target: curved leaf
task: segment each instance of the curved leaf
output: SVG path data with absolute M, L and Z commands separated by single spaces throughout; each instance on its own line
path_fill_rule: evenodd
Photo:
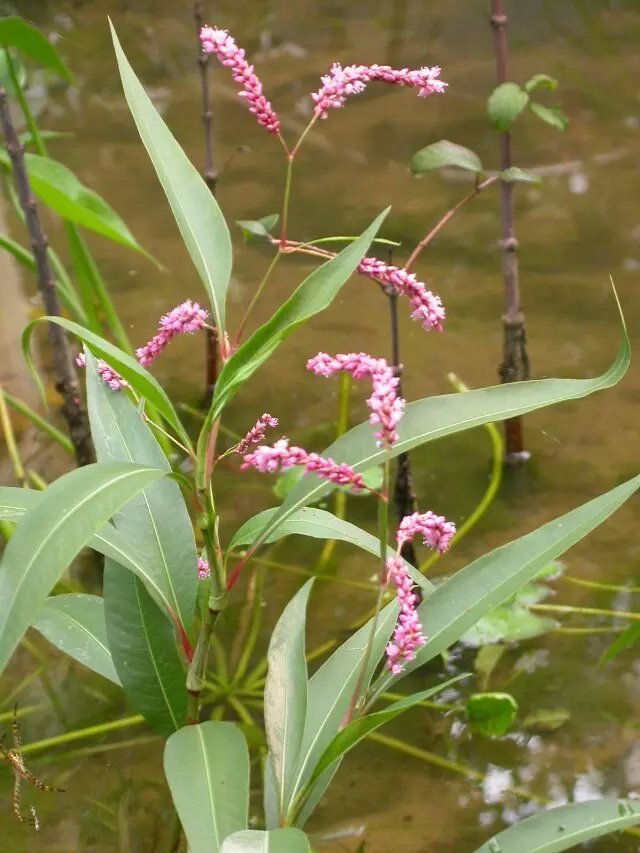
M 640 823 L 640 805 L 637 801 L 608 799 L 573 803 L 537 813 L 499 833 L 477 849 L 475 853 L 547 853 L 557 853 L 573 848 L 579 844 Z
M 533 101 L 529 105 L 532 112 L 540 119 L 547 124 L 564 133 L 570 121 L 560 108 L 556 107 L 548 107 Z
M 446 167 L 456 167 L 478 174 L 483 172 L 483 166 L 479 157 L 474 151 L 447 140 L 441 140 L 423 148 L 414 155 L 410 164 L 410 168 L 413 174 L 420 174 Z
M 37 62 L 42 66 L 53 70 L 68 82 L 72 82 L 72 76 L 53 46 L 40 31 L 28 23 L 20 16 L 15 15 L 0 18 L 0 44 L 7 47 L 14 47 Z
M 192 164 L 154 107 L 124 54 L 114 28 L 110 21 L 111 32 L 125 96 L 143 143 L 159 178 L 188 251 L 208 293 L 219 334 L 223 335 L 225 327 L 225 300 L 231 273 L 232 252 L 229 232 L 223 216 L 212 194 L 196 168 Z
M 26 152 L 25 161 L 30 185 L 35 195 L 42 204 L 65 219 L 139 253 L 147 254 L 135 239 L 125 223 L 113 209 L 97 194 L 83 185 L 73 173 L 63 164 L 48 157 Z M 11 169 L 11 163 L 6 151 L 0 151 L 0 166 L 7 170 Z
M 271 636 L 268 652 L 268 669 L 264 694 L 264 711 L 267 740 L 276 778 L 281 818 L 286 814 L 288 806 L 304 728 L 307 703 L 307 669 L 305 657 L 305 635 L 307 602 L 313 581 L 309 580 L 296 594 L 286 606 Z
M 351 465 L 360 472 L 427 442 L 490 422 L 503 420 L 560 402 L 583 397 L 616 384 L 626 372 L 630 359 L 629 341 L 623 326 L 623 338 L 617 358 L 603 375 L 590 379 L 577 380 L 565 379 L 545 379 L 514 383 L 419 400 L 408 404 L 403 418 L 398 427 L 399 439 L 389 452 L 376 447 L 372 426 L 368 422 L 359 425 L 343 435 L 324 451 L 323 455 Z M 332 485 L 312 474 L 307 474 L 289 494 L 262 534 L 265 538 L 288 517 L 311 501 L 315 501 L 332 490 Z
M 39 631 L 50 643 L 88 668 L 119 685 L 120 681 L 113 664 L 107 641 L 103 600 L 100 596 L 81 594 L 64 594 L 47 598 L 32 627 Z
M 221 853 L 312 853 L 307 837 L 301 830 L 294 828 L 279 828 L 268 831 L 256 830 L 244 830 L 233 834 L 225 839 L 221 848 Z
M 245 738 L 233 723 L 209 721 L 201 724 L 188 726 L 170 736 L 165 747 L 164 758 L 165 774 L 191 853 L 218 853 L 224 839 L 236 832 L 247 828 L 249 800 L 249 756 Z
M 172 613 L 176 614 L 187 636 L 191 636 L 197 586 L 197 556 L 191 520 L 178 484 L 168 477 L 152 484 L 133 498 L 115 517 L 113 522 L 117 531 L 135 546 L 136 551 L 144 555 L 147 572 L 154 580 L 153 586 L 161 589 L 169 602 Z M 127 394 L 115 393 L 98 376 L 92 354 L 86 349 L 87 402 L 93 440 L 98 461 L 127 461 L 147 465 L 170 472 L 171 467 L 158 443 Z
M 36 322 L 50 322 L 55 323 L 68 331 L 90 346 L 93 353 L 102 358 L 128 381 L 134 390 L 149 401 L 173 429 L 183 444 L 190 448 L 190 439 L 166 393 L 154 377 L 131 356 L 116 346 L 80 325 L 64 318 L 55 316 L 47 316 L 38 318 L 27 325 L 22 334 L 22 345 L 23 355 L 44 397 L 42 384 L 30 354 L 30 341 Z
M 625 649 L 634 644 L 640 641 L 640 622 L 632 622 L 610 643 L 601 656 L 597 665 L 599 667 L 613 659 Z
M 11 537 L 0 563 L 0 609 L 4 616 L 0 624 L 0 671 L 4 668 L 23 635 L 36 617 L 48 593 L 77 554 L 117 510 L 139 491 L 164 475 L 164 471 L 130 464 L 107 463 L 89 465 L 72 471 L 60 478 L 47 489 L 38 503 L 27 515 Z
M 532 76 L 523 86 L 524 90 L 529 94 L 537 88 L 541 86 L 554 90 L 558 87 L 558 81 L 546 74 L 540 73 Z
M 171 624 L 154 602 L 139 579 L 114 561 L 106 558 L 104 574 L 104 602 L 107 638 L 114 666 L 129 701 L 153 729 L 165 736 L 179 729 L 185 722 L 187 705 L 186 674 L 177 649 L 175 634 Z
M 529 101 L 529 95 L 518 84 L 511 82 L 505 82 L 496 87 L 487 101 L 487 112 L 492 125 L 496 130 L 507 132 L 517 117 L 526 106 Z
M 518 710 L 518 704 L 512 695 L 504 692 L 473 693 L 467 700 L 465 708 L 468 721 L 472 731 L 490 737 L 499 737 L 505 735 L 511 727 L 516 718 Z

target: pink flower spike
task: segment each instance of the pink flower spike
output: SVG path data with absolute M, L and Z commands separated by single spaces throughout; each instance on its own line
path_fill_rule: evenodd
M 399 526 L 397 536 L 398 549 L 417 535 L 421 536 L 425 545 L 442 553 L 446 552 L 456 531 L 455 524 L 446 520 L 443 516 L 436 515 L 429 511 L 423 514 L 415 513 L 403 518 Z
M 374 434 L 378 445 L 389 449 L 398 439 L 396 427 L 404 415 L 405 400 L 397 395 L 398 380 L 394 375 L 392 369 L 384 359 L 378 359 L 364 353 L 337 354 L 334 358 L 325 353 L 320 353 L 307 362 L 307 369 L 322 377 L 329 377 L 335 373 L 341 371 L 350 373 L 354 379 L 372 378 L 372 395 L 366 402 L 371 411 L 369 423 L 380 426 L 380 430 Z
M 329 109 L 335 109 L 343 106 L 348 96 L 361 93 L 369 82 L 382 82 L 393 85 L 417 88 L 419 97 L 425 97 L 433 93 L 443 93 L 448 85 L 439 79 L 441 69 L 437 66 L 415 70 L 406 69 L 394 69 L 390 66 L 370 65 L 351 65 L 343 67 L 338 63 L 334 63 L 329 73 L 321 77 L 322 86 L 312 97 L 315 104 L 314 117 L 323 119 L 327 117 Z
M 254 114 L 259 124 L 272 134 L 280 134 L 280 122 L 270 103 L 264 96 L 261 82 L 254 72 L 253 66 L 249 65 L 245 57 L 245 51 L 239 48 L 231 35 L 225 30 L 204 26 L 199 34 L 204 54 L 213 53 L 222 65 L 231 68 L 233 79 L 243 87 L 238 96 L 245 98 L 249 106 L 250 112 Z
M 264 439 L 267 428 L 274 428 L 278 426 L 278 419 L 273 417 L 269 414 L 265 412 L 258 420 L 254 426 L 249 431 L 239 444 L 235 447 L 235 452 L 242 455 L 245 454 L 251 445 L 260 443 Z
M 413 582 L 401 557 L 396 556 L 388 559 L 386 563 L 387 571 L 387 583 L 392 582 L 396 588 L 396 593 L 400 609 L 399 615 L 392 639 L 386 647 L 387 667 L 393 675 L 398 675 L 402 671 L 404 663 L 414 659 L 417 650 L 427 642 L 417 613 L 418 597 L 412 592 Z
M 101 379 L 114 391 L 118 391 L 123 388 L 128 387 L 128 383 L 102 359 L 96 360 L 96 369 Z M 75 358 L 75 362 L 77 366 L 82 368 L 86 367 L 86 359 L 84 353 L 79 353 Z
M 210 569 L 208 561 L 202 557 L 198 557 L 197 563 L 198 575 L 198 580 L 205 580 L 209 578 L 210 574 Z
M 274 473 L 295 466 L 302 466 L 309 473 L 313 472 L 320 477 L 340 486 L 349 486 L 355 490 L 362 490 L 366 488 L 361 475 L 353 471 L 351 467 L 344 463 L 337 463 L 332 459 L 323 457 L 316 453 L 309 453 L 301 447 L 289 446 L 289 440 L 283 437 L 272 446 L 262 445 L 256 448 L 252 453 L 245 455 L 241 466 L 242 470 L 253 468 L 262 473 Z
M 439 297 L 427 289 L 424 283 L 418 281 L 415 275 L 397 267 L 386 264 L 375 258 L 364 258 L 357 268 L 359 272 L 377 281 L 394 292 L 408 297 L 413 308 L 411 318 L 420 321 L 424 329 L 442 332 L 442 323 L 445 318 L 445 310 Z
M 186 300 L 185 302 L 177 306 L 161 318 L 158 327 L 158 333 L 141 348 L 136 349 L 136 355 L 139 363 L 143 366 L 148 366 L 165 349 L 168 344 L 177 334 L 192 333 L 204 327 L 208 316 L 208 312 L 190 300 Z

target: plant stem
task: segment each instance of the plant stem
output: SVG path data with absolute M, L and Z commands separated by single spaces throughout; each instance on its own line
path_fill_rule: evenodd
M 287 238 L 288 218 L 292 184 L 293 164 L 296 156 L 304 140 L 316 121 L 315 115 L 303 131 L 292 151 L 287 153 L 287 166 L 281 218 L 280 239 L 280 243 L 284 244 Z
M 68 732 L 49 738 L 26 744 L 21 747 L 22 754 L 28 754 L 48 749 L 79 740 L 102 735 L 110 732 L 144 723 L 144 718 L 140 715 L 135 715 L 122 719 Z
M 68 453 L 73 455 L 73 446 L 68 437 L 41 416 L 24 402 L 15 397 L 5 390 L 0 389 L 8 406 L 31 421 L 34 426 L 43 432 L 50 438 L 57 443 Z
M 541 612 L 588 615 L 608 616 L 633 621 L 640 621 L 640 612 L 634 612 L 606 609 L 565 605 L 541 604 L 531 604 L 526 606 L 531 610 Z
M 13 428 L 6 405 L 5 393 L 1 385 L 0 387 L 0 425 L 2 433 L 4 437 L 6 448 L 12 465 L 15 478 L 19 486 L 24 487 L 26 484 L 26 477 L 25 470 L 18 449 L 15 439 Z
M 504 312 L 502 320 L 504 333 L 503 360 L 499 368 L 499 375 L 503 383 L 526 380 L 530 374 L 524 320 L 520 302 L 518 263 L 516 251 L 517 245 L 514 229 L 513 198 L 514 183 L 501 180 L 501 233 L 502 271 L 504 287 Z M 500 85 L 508 80 L 506 27 L 508 20 L 502 0 L 491 0 L 491 25 L 493 29 L 496 57 L 497 81 Z M 518 465 L 530 458 L 524 447 L 523 423 L 521 415 L 504 421 L 505 445 L 505 464 Z M 500 134 L 500 168 L 502 172 L 511 167 L 511 133 L 507 131 Z
M 25 164 L 24 149 L 19 140 L 11 115 L 6 90 L 0 86 L 0 118 L 8 152 L 12 165 L 12 171 L 20 203 L 24 213 L 36 266 L 38 285 L 48 315 L 60 316 L 60 309 L 55 284 L 47 253 L 48 243 L 42 228 L 35 200 L 31 191 Z M 74 366 L 70 347 L 64 329 L 51 322 L 48 326 L 49 338 L 53 353 L 57 389 L 63 398 L 62 412 L 67 422 L 78 465 L 84 465 L 94 460 L 94 455 L 86 412 L 81 402 L 80 389 Z
M 244 313 L 235 336 L 235 345 L 238 346 L 241 340 L 242 335 L 247 322 L 255 306 L 260 298 L 269 279 L 280 257 L 279 252 L 274 255 L 266 272 L 258 286 L 247 308 Z

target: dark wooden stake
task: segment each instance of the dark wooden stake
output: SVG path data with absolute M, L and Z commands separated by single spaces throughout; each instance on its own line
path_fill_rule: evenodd
M 195 22 L 200 78 L 202 109 L 202 120 L 204 135 L 204 162 L 203 177 L 212 194 L 215 196 L 218 178 L 218 172 L 215 167 L 211 104 L 209 88 L 209 55 L 203 53 L 199 36 L 204 23 L 201 0 L 194 0 L 193 7 L 193 17 Z M 212 396 L 218 373 L 218 344 L 216 331 L 212 329 L 206 329 L 206 382 L 205 399 L 208 405 Z
M 19 139 L 12 117 L 6 90 L 0 86 L 0 119 L 8 153 L 11 161 L 13 177 L 20 204 L 23 211 L 35 262 L 38 285 L 46 313 L 52 316 L 60 316 L 60 306 L 48 257 L 48 242 L 43 230 L 34 197 L 31 191 L 25 164 L 24 148 Z M 94 452 L 86 410 L 82 404 L 79 384 L 70 347 L 64 329 L 53 323 L 48 323 L 48 334 L 53 356 L 56 388 L 63 398 L 62 413 L 66 420 L 78 465 L 86 465 L 94 460 Z
M 514 229 L 513 200 L 513 183 L 501 181 L 501 234 L 502 272 L 504 288 L 503 343 L 503 361 L 499 368 L 499 375 L 503 383 L 525 380 L 530 378 L 529 361 L 527 351 L 524 315 L 521 309 L 520 300 L 517 245 Z M 491 0 L 491 24 L 494 34 L 498 85 L 507 81 L 507 38 L 506 31 L 508 20 L 502 0 Z M 520 465 L 530 457 L 525 448 L 522 416 L 505 420 L 504 426 L 505 440 L 505 463 L 509 465 Z M 511 167 L 511 132 L 502 132 L 500 136 L 500 169 L 504 170 Z

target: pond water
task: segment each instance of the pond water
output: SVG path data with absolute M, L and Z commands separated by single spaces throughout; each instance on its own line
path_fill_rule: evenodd
M 401 242 L 400 258 L 469 187 L 456 174 L 412 179 L 406 164 L 420 146 L 444 138 L 471 146 L 489 168 L 497 164 L 497 141 L 484 116 L 484 99 L 494 85 L 495 71 L 486 1 L 424 3 L 416 0 L 218 0 L 209 23 L 229 27 L 255 64 L 290 139 L 304 126 L 319 75 L 334 61 L 414 66 L 440 64 L 450 87 L 446 95 L 419 102 L 412 93 L 379 88 L 349 103 L 313 132 L 299 160 L 294 186 L 291 229 L 298 239 L 360 232 L 383 207 L 393 205 L 383 235 Z M 620 332 L 608 275 L 614 276 L 633 339 L 640 319 L 640 213 L 635 190 L 640 163 L 640 98 L 638 94 L 640 15 L 637 3 L 532 0 L 512 6 L 510 76 L 520 82 L 541 71 L 562 81 L 558 95 L 571 123 L 562 135 L 528 115 L 516 124 L 513 161 L 521 167 L 544 167 L 544 184 L 518 188 L 516 214 L 522 289 L 533 377 L 591 377 L 603 372 L 615 356 Z M 640 668 L 631 651 L 601 670 L 595 664 L 613 633 L 573 634 L 554 632 L 506 650 L 490 688 L 511 691 L 520 705 L 519 719 L 540 710 L 568 712 L 562 728 L 532 735 L 521 728 L 504 740 L 472 739 L 459 719 L 418 711 L 383 731 L 422 750 L 422 759 L 369 741 L 349 756 L 309 826 L 316 849 L 455 853 L 474 849 L 484 838 L 533 808 L 504 789 L 517 785 L 555 802 L 640 790 L 640 748 L 637 741 Z M 149 338 L 160 314 L 184 298 L 204 298 L 122 96 L 105 17 L 111 15 L 130 60 L 193 162 L 202 163 L 199 87 L 190 2 L 170 0 L 31 0 L 14 6 L 51 34 L 76 77 L 72 88 L 44 87 L 37 76 L 31 93 L 45 127 L 74 134 L 51 143 L 51 152 L 112 203 L 164 270 L 98 239 L 90 242 L 131 337 L 136 344 Z M 444 573 L 607 490 L 637 472 L 639 375 L 636 367 L 611 391 L 526 417 L 526 443 L 533 456 L 525 477 L 506 483 L 483 522 L 437 568 Z M 125 745 L 112 752 L 79 743 L 33 759 L 33 768 L 68 794 L 35 794 L 44 830 L 36 838 L 15 821 L 8 805 L 0 811 L 0 836 L 10 850 L 147 851 L 169 849 L 161 831 L 168 813 L 157 746 L 139 727 L 121 731 Z M 419 262 L 417 271 L 445 301 L 448 318 L 444 335 L 426 335 L 400 311 L 404 392 L 409 400 L 450 391 L 446 373 L 453 371 L 472 387 L 496 384 L 501 342 L 501 293 L 497 196 L 488 190 L 451 223 Z M 265 410 L 277 415 L 285 432 L 319 450 L 330 442 L 336 385 L 309 377 L 303 364 L 315 352 L 360 350 L 389 355 L 388 325 L 384 300 L 372 282 L 357 278 L 318 320 L 291 337 L 232 404 L 226 426 L 241 433 Z M 257 218 L 279 209 L 284 165 L 280 149 L 251 119 L 227 74 L 215 72 L 215 157 L 222 170 L 218 196 L 228 221 Z M 484 429 L 431 445 L 413 456 L 420 509 L 432 508 L 461 524 L 486 488 L 490 449 Z M 637 504 L 634 499 L 565 558 L 567 575 L 592 581 L 627 585 L 638 579 Z M 75 727 L 126 715 L 114 688 L 47 653 L 47 670 L 63 721 Z M 325 582 L 314 593 L 310 646 L 346 629 L 370 603 L 368 592 Z M 155 371 L 170 391 L 196 406 L 202 388 L 203 352 L 200 340 L 176 340 Z M 11 391 L 33 398 L 33 390 L 14 357 L 32 283 L 14 276 L 12 326 L 3 318 L 2 358 Z M 233 328 L 270 257 L 262 245 L 243 245 L 238 230 L 229 312 Z M 226 533 L 274 499 L 269 483 L 251 476 L 240 490 L 225 476 L 219 484 Z M 632 610 L 637 604 L 632 595 L 556 582 L 554 603 Z M 291 258 L 281 265 L 252 320 L 266 319 L 313 267 L 307 260 Z M 266 575 L 267 627 L 300 581 L 274 569 Z M 369 580 L 373 562 L 340 547 L 330 567 L 342 579 Z M 62 724 L 47 712 L 25 720 L 26 741 L 59 733 Z M 486 775 L 480 783 L 424 760 L 434 753 Z M 593 851 L 637 851 L 638 839 L 623 836 L 593 845 Z M 33 665 L 28 651 L 21 651 L 6 681 L 13 688 Z M 352 519 L 371 527 L 373 509 L 365 499 L 351 502 Z M 47 701 L 40 681 L 21 693 L 21 705 Z M 565 626 L 611 627 L 610 617 L 565 619 Z M 42 476 L 51 480 L 62 463 L 34 454 Z M 311 565 L 319 550 L 306 544 L 294 552 L 299 564 Z M 365 418 L 362 396 L 353 395 L 352 422 Z M 416 687 L 439 675 L 437 664 L 415 678 Z M 465 653 L 455 666 L 472 667 L 473 656 Z M 291 551 L 279 546 L 277 557 L 292 562 Z M 8 794 L 10 779 L 0 773 L 1 791 Z

